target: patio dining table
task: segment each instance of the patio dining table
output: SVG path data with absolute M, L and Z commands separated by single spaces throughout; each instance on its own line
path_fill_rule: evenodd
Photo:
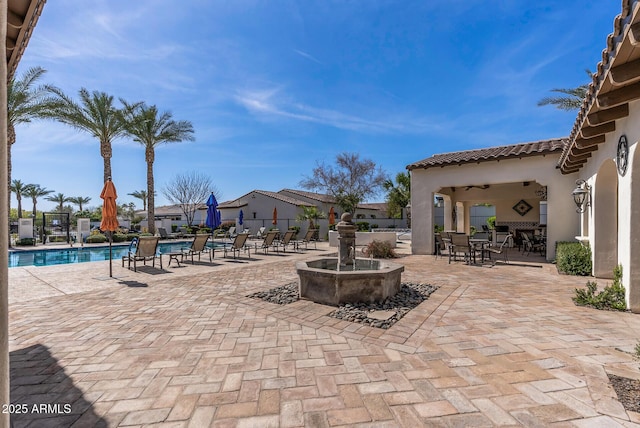
M 473 248 L 474 252 L 480 251 L 481 255 L 481 262 L 484 262 L 485 255 L 486 249 L 491 243 L 490 239 L 484 238 L 470 238 L 469 241 L 470 244 Z

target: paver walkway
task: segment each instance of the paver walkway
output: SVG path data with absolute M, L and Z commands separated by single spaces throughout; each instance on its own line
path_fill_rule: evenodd
M 68 267 L 62 279 L 57 275 L 55 289 L 75 290 L 72 294 L 52 293 L 33 299 L 14 289 L 10 310 L 11 389 L 12 403 L 29 405 L 29 414 L 12 416 L 15 426 L 120 426 L 215 427 L 454 426 L 639 426 L 640 415 L 625 412 L 608 382 L 607 373 L 640 379 L 639 363 L 631 355 L 640 338 L 640 315 L 591 310 L 572 305 L 573 288 L 583 287 L 587 279 L 557 275 L 554 265 L 529 263 L 477 267 L 426 256 L 407 256 L 398 260 L 406 266 L 402 281 L 423 282 L 441 286 L 433 295 L 387 331 L 327 317 L 332 308 L 304 301 L 282 306 L 244 297 L 251 293 L 296 281 L 295 260 L 320 254 L 311 250 L 307 255 L 265 256 L 249 263 L 218 262 L 219 267 L 200 265 L 166 269 L 168 274 L 152 275 L 151 270 L 133 275 L 114 263 L 114 275 L 124 279 L 103 281 L 104 287 Z M 32 404 L 52 404 L 34 414 Z M 28 283 L 16 279 L 14 288 Z M 101 262 L 94 264 L 103 270 L 107 265 Z M 15 278 L 28 273 L 15 271 Z

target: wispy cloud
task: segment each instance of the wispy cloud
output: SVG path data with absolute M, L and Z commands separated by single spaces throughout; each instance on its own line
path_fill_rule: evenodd
M 297 49 L 294 49 L 294 52 L 307 59 L 321 65 L 325 65 L 322 62 L 313 56 L 307 53 Z
M 280 96 L 281 89 L 267 89 L 269 90 L 247 91 L 236 95 L 236 101 L 250 112 L 254 114 L 273 118 L 277 117 L 319 124 L 341 129 L 372 134 L 389 134 L 393 133 L 410 134 L 424 134 L 441 128 L 437 121 L 424 118 L 403 117 L 398 115 L 380 114 L 375 117 L 365 117 L 355 114 L 351 114 L 336 110 L 316 107 L 302 103 L 288 101 L 286 97 Z

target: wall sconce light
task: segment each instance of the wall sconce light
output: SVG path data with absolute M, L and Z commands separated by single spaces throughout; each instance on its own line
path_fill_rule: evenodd
M 576 182 L 577 187 L 573 190 L 572 195 L 577 208 L 577 213 L 584 213 L 587 207 L 591 205 L 591 201 L 590 192 L 591 188 L 585 180 L 579 179 Z

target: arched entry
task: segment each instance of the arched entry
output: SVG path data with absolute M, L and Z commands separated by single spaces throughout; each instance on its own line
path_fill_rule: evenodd
M 594 238 L 593 259 L 594 263 L 593 270 L 596 277 L 613 279 L 613 269 L 618 263 L 618 178 L 616 166 L 612 159 L 604 161 L 597 174 L 592 204 L 594 222 L 593 226 Z

